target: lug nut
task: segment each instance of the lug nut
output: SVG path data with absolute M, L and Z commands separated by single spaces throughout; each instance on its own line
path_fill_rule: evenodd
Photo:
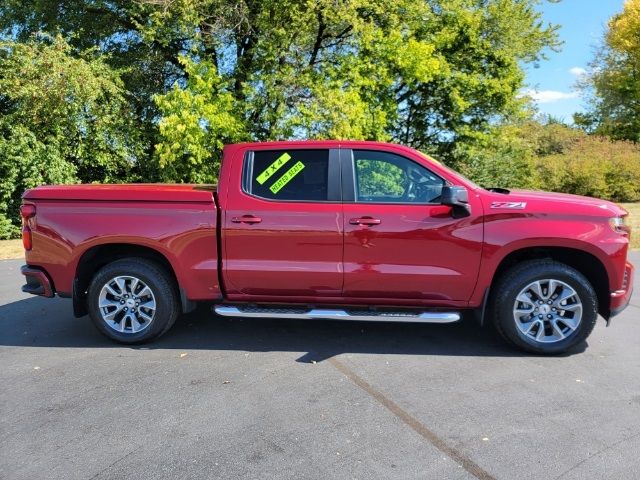
M 548 315 L 547 316 L 548 319 L 552 319 L 554 317 L 550 314 Z
M 550 300 L 546 303 L 550 305 L 552 304 L 552 301 Z
M 126 306 L 124 309 L 124 312 L 127 312 L 128 310 L 128 309 Z
M 120 303 L 123 304 L 126 302 L 124 300 L 120 300 Z
M 539 319 L 543 319 L 544 318 L 543 315 L 539 315 Z

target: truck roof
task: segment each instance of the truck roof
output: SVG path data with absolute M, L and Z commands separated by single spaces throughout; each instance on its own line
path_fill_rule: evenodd
M 224 148 L 235 147 L 248 147 L 252 148 L 269 146 L 278 147 L 285 147 L 289 146 L 298 148 L 308 146 L 313 147 L 336 148 L 340 146 L 351 147 L 363 146 L 361 147 L 388 147 L 406 149 L 412 149 L 403 145 L 387 142 L 356 140 L 277 140 L 275 141 L 249 142 L 230 144 Z
M 357 140 L 322 139 L 301 139 L 297 140 L 272 140 L 266 141 L 244 142 L 235 143 L 231 145 L 261 145 L 274 143 L 301 144 L 319 144 L 323 145 L 330 144 L 354 144 L 361 143 L 381 145 L 395 144 L 388 142 L 375 141 Z
M 416 152 L 432 161 L 439 162 L 432 157 L 407 146 L 395 143 L 375 141 L 353 140 L 283 140 L 279 141 L 249 142 L 229 144 L 224 147 L 224 152 L 234 152 L 239 150 L 256 149 L 276 149 L 295 148 L 299 149 L 310 148 L 337 148 L 342 147 L 354 149 L 367 149 L 382 150 L 399 154 L 415 154 Z

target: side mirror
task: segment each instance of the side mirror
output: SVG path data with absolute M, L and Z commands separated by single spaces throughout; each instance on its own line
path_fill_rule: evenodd
M 445 185 L 442 190 L 441 197 L 441 204 L 453 207 L 452 214 L 453 218 L 460 218 L 468 216 L 472 213 L 468 201 L 468 192 L 466 188 L 461 186 L 449 186 Z

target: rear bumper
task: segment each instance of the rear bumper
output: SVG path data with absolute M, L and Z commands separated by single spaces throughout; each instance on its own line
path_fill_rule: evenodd
M 622 289 L 616 291 L 611 293 L 610 312 L 610 317 L 616 316 L 624 310 L 628 305 L 631 299 L 633 291 L 634 271 L 634 267 L 631 263 L 627 262 L 625 268 L 625 281 Z
M 31 267 L 27 265 L 21 266 L 21 272 L 25 277 L 27 283 L 22 286 L 22 291 L 26 293 L 47 297 L 49 298 L 54 296 L 54 290 L 50 279 L 44 271 L 35 267 Z

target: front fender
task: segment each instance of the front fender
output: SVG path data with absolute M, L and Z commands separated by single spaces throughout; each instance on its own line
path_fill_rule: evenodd
M 606 218 L 592 218 L 560 216 L 553 216 L 548 214 L 511 213 L 507 214 L 494 214 L 485 219 L 485 237 L 479 279 L 470 301 L 470 306 L 481 305 L 483 296 L 491 284 L 500 265 L 509 255 L 530 249 L 563 248 L 587 253 L 602 265 L 607 274 L 609 287 L 614 289 L 623 276 L 628 242 L 626 238 L 615 234 L 609 226 Z

